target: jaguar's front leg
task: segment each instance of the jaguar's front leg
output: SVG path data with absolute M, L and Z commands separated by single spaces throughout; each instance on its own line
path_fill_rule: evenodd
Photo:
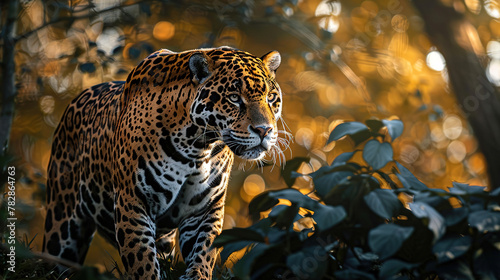
M 219 199 L 212 204 L 211 207 L 199 215 L 191 217 L 183 221 L 179 229 L 179 240 L 181 251 L 187 267 L 185 274 L 180 278 L 181 280 L 192 279 L 212 279 L 212 272 L 217 257 L 218 249 L 211 249 L 212 244 L 216 236 L 220 234 L 222 228 L 224 209 L 225 187 Z
M 136 279 L 159 279 L 159 263 L 156 255 L 157 253 L 155 242 L 156 228 L 155 224 L 147 213 L 146 208 L 143 204 L 132 198 L 117 194 L 116 198 L 117 204 L 115 208 L 116 234 L 116 238 L 120 255 L 125 269 L 129 277 Z

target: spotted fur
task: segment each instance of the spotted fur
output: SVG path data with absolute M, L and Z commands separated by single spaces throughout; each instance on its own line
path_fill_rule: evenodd
M 181 279 L 210 279 L 217 252 L 210 249 L 214 238 L 221 232 L 227 183 L 235 155 L 250 160 L 260 160 L 267 152 L 277 150 L 278 130 L 276 122 L 281 116 L 281 91 L 275 80 L 275 72 L 280 63 L 280 54 L 274 51 L 260 58 L 239 50 L 225 47 L 213 49 L 203 49 L 176 53 L 166 50 L 157 51 L 142 61 L 129 75 L 126 82 L 112 82 L 96 85 L 82 92 L 67 108 L 54 135 L 51 157 L 48 169 L 47 198 L 47 209 L 43 252 L 82 264 L 96 230 L 118 248 L 125 270 L 134 279 L 159 279 L 160 271 L 157 255 L 172 248 L 178 230 L 180 251 L 187 265 L 187 271 Z

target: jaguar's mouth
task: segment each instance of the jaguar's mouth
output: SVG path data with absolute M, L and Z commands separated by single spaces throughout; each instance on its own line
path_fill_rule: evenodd
M 256 160 L 261 159 L 266 155 L 267 149 L 261 144 L 249 146 L 248 144 L 242 143 L 236 139 L 228 135 L 224 137 L 223 136 L 223 140 L 233 153 L 237 156 L 244 159 L 251 160 Z
M 265 156 L 266 152 L 266 148 L 265 150 L 261 145 L 258 146 L 247 148 L 242 152 L 238 153 L 234 153 L 241 158 L 251 160 L 257 160 L 261 159 Z

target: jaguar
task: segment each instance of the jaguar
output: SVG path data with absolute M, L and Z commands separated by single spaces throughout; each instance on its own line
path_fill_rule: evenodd
M 210 279 L 218 251 L 212 248 L 213 240 L 222 230 L 226 191 L 235 155 L 247 161 L 262 161 L 267 153 L 274 157 L 282 151 L 277 123 L 282 114 L 282 92 L 276 80 L 276 71 L 282 61 L 279 52 L 272 51 L 259 58 L 247 52 L 227 47 L 175 52 L 164 49 L 154 52 L 133 68 L 126 80 L 103 83 L 84 90 L 67 107 L 54 134 L 47 174 L 47 210 L 42 251 L 51 255 L 82 264 L 96 231 L 117 248 L 127 275 L 135 279 L 160 279 L 159 254 L 171 252 L 177 247 L 188 268 L 180 279 Z

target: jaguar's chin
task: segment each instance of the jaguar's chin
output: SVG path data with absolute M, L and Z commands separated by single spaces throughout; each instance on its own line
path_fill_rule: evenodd
M 265 155 L 267 150 L 263 147 L 259 145 L 259 146 L 250 147 L 243 145 L 228 145 L 232 152 L 237 156 L 243 159 L 248 160 L 258 160 L 262 159 Z

